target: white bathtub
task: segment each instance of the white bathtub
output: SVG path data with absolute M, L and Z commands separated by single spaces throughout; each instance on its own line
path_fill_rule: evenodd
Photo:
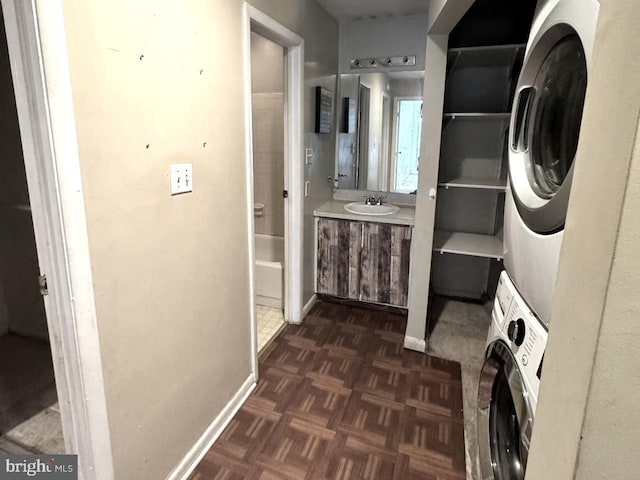
M 284 237 L 274 236 L 259 234 L 255 234 L 255 282 L 256 302 L 260 305 L 283 308 L 284 306 Z

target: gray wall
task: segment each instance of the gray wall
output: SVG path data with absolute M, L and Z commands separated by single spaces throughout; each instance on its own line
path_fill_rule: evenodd
M 640 357 L 640 331 L 637 327 L 640 316 L 640 258 L 636 250 L 640 244 L 640 170 L 638 120 L 640 112 L 640 58 L 637 53 L 640 37 L 637 20 L 640 15 L 640 4 L 634 0 L 602 0 L 567 221 L 561 256 L 548 345 L 543 369 L 540 396 L 529 461 L 527 479 L 548 479 L 551 471 L 554 479 L 636 479 L 640 468 L 640 458 L 636 453 L 640 435 L 640 417 L 638 413 Z
M 314 0 L 302 0 L 294 2 L 287 0 L 249 0 L 252 5 L 305 39 L 304 104 L 305 115 L 304 122 L 304 147 L 313 149 L 314 154 L 313 163 L 305 167 L 305 180 L 310 181 L 310 194 L 304 203 L 304 220 L 303 305 L 314 295 L 315 247 L 315 226 L 313 211 L 324 202 L 332 198 L 332 190 L 327 178 L 333 177 L 335 165 L 335 143 L 337 126 L 334 121 L 331 134 L 315 134 L 315 86 L 321 86 L 334 92 L 334 114 L 336 107 L 336 85 L 338 58 L 338 24 Z
M 39 272 L 33 225 L 29 204 L 29 199 L 14 95 L 3 21 L 0 33 L 0 144 L 2 148 L 0 159 L 0 291 L 0 335 L 8 331 L 43 340 L 48 338 L 48 334 L 43 300 L 39 293 L 38 280 Z
M 391 78 L 390 83 L 390 94 L 392 98 L 399 97 L 422 97 L 424 81 L 422 78 Z
M 405 55 L 416 55 L 416 65 L 410 70 L 424 70 L 425 60 L 425 41 L 427 33 L 427 15 L 413 15 L 390 18 L 346 22 L 340 24 L 340 57 L 339 62 L 340 73 L 354 73 L 350 68 L 350 60 L 357 58 L 379 57 Z M 366 72 L 368 69 L 363 69 L 359 72 Z

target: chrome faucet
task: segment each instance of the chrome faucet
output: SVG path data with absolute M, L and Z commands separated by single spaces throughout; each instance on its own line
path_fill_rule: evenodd
M 373 195 L 363 195 L 361 196 L 365 198 L 364 203 L 367 205 L 383 205 L 383 200 L 387 197 L 381 196 L 377 197 Z

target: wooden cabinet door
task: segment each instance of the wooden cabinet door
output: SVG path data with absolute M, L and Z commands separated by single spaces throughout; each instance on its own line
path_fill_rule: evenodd
M 364 223 L 361 259 L 361 300 L 400 306 L 407 306 L 411 234 L 411 227 L 386 224 Z
M 317 282 L 317 289 L 318 293 L 358 300 L 360 295 L 360 259 L 362 226 L 361 222 L 353 222 L 346 220 L 339 220 L 323 218 L 318 218 Z

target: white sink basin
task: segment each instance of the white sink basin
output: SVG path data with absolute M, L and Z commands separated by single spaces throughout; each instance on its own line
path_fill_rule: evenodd
M 344 209 L 348 212 L 356 214 L 378 216 L 390 215 L 395 213 L 399 211 L 399 207 L 392 205 L 388 204 L 378 205 L 369 205 L 362 202 L 352 202 L 344 206 Z

